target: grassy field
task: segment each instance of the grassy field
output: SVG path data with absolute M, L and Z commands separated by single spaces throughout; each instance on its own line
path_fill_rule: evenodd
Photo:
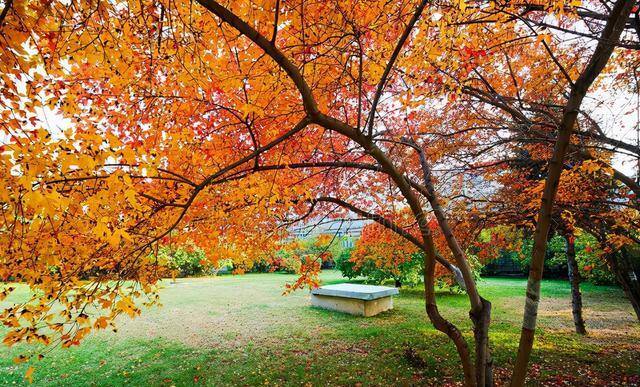
M 287 296 L 282 295 L 283 285 L 296 277 L 283 274 L 251 274 L 242 276 L 179 279 L 176 283 L 165 282 L 161 295 L 163 306 L 147 310 L 135 320 L 122 319 L 117 333 L 103 332 L 92 336 L 79 347 L 70 349 L 55 349 L 35 365 L 34 385 L 82 386 L 87 385 L 255 385 L 440 385 L 459 380 L 461 374 L 454 349 L 445 336 L 436 331 L 426 319 L 421 289 L 403 289 L 395 301 L 395 309 L 372 318 L 362 318 L 309 307 L 309 293 L 302 290 Z M 538 333 L 532 368 L 532 384 L 559 385 L 565 382 L 584 385 L 616 385 L 638 383 L 640 371 L 640 328 L 622 292 L 618 288 L 584 285 L 585 314 L 589 336 L 584 338 L 572 333 L 569 285 L 561 281 L 544 281 Z M 493 302 L 492 344 L 498 379 L 504 378 L 514 358 L 521 320 L 525 279 L 483 279 L 480 285 L 483 296 Z M 468 332 L 468 304 L 464 295 L 444 291 L 439 296 L 442 313 Z M 11 359 L 25 349 L 0 347 L 0 385 L 22 384 L 26 365 L 14 365 Z M 321 276 L 325 283 L 344 282 L 339 273 L 326 270 Z

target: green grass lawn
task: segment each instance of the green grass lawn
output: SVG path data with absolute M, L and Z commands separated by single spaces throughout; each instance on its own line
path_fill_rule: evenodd
M 117 334 L 109 331 L 92 335 L 78 347 L 70 349 L 55 348 L 41 361 L 35 362 L 34 385 L 82 386 L 87 385 L 215 385 L 440 385 L 459 380 L 461 373 L 452 344 L 431 326 L 425 314 L 421 289 L 403 289 L 395 299 L 395 309 L 371 318 L 357 317 L 310 307 L 308 291 L 300 291 L 283 297 L 283 285 L 296 276 L 276 273 L 180 279 L 175 283 L 165 281 L 161 296 L 162 306 L 149 309 L 135 320 L 121 319 Z M 614 385 L 637 382 L 640 371 L 640 328 L 624 295 L 618 288 L 583 284 L 585 315 L 589 336 L 584 338 L 572 333 L 569 285 L 566 281 L 544 281 L 539 323 L 532 373 L 536 384 L 557 385 L 562 378 L 573 384 Z M 498 379 L 503 378 L 515 356 L 521 318 L 525 279 L 483 279 L 480 284 L 481 293 L 494 304 L 491 336 Z M 469 333 L 468 306 L 465 295 L 443 291 L 439 296 L 441 313 Z M 0 348 L 0 385 L 24 384 L 23 376 L 28 365 L 14 365 L 11 359 L 24 351 L 24 347 Z M 324 283 L 344 282 L 338 272 L 326 271 L 321 275 Z M 425 361 L 421 364 L 408 359 L 407 348 L 411 348 Z

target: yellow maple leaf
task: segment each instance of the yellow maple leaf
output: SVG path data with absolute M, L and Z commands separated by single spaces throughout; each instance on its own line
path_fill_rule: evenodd
M 115 248 L 119 246 L 122 239 L 124 239 L 128 241 L 132 241 L 131 237 L 125 230 L 121 229 L 116 229 L 113 233 L 108 239 L 109 244 L 113 247 Z
M 96 226 L 92 230 L 94 235 L 100 238 L 111 235 L 111 233 L 106 223 L 104 219 L 104 218 L 97 222 Z

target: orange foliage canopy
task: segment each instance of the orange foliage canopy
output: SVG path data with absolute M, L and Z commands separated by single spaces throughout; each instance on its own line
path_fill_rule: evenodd
M 367 262 L 372 262 L 376 268 L 398 274 L 398 266 L 411 260 L 412 255 L 420 251 L 419 248 L 396 233 L 381 225 L 376 223 L 371 223 L 364 227 L 360 238 L 357 242 L 351 256 L 350 260 L 355 263 L 355 269 L 357 269 Z
M 366 264 L 373 264 L 375 268 L 394 274 L 398 277 L 400 268 L 403 264 L 415 259 L 414 255 L 422 251 L 419 247 L 396 232 L 378 223 L 374 222 L 364 226 L 360 237 L 357 241 L 349 259 L 354 263 L 355 271 Z M 386 219 L 392 220 L 398 225 L 404 225 L 404 229 L 414 235 L 418 233 L 418 226 L 411 223 L 411 214 L 407 211 L 400 211 L 396 213 L 387 215 Z M 433 220 L 428 224 L 435 237 L 435 241 L 440 251 L 447 252 L 446 242 L 439 230 L 436 222 Z M 437 266 L 435 273 L 436 278 L 451 274 L 444 266 Z M 462 235 L 463 231 L 461 227 L 456 227 L 457 235 Z
M 484 208 L 464 195 L 470 171 L 505 159 L 499 148 L 483 150 L 488 141 L 501 144 L 504 128 L 486 124 L 508 122 L 515 116 L 486 93 L 505 94 L 510 102 L 515 99 L 553 105 L 589 57 L 583 45 L 568 44 L 546 32 L 525 27 L 513 14 L 525 12 L 535 23 L 554 13 L 563 29 L 577 24 L 576 1 L 538 1 L 531 4 L 459 1 L 431 3 L 415 1 L 233 1 L 222 5 L 214 1 L 71 1 L 5 0 L 0 22 L 0 281 L 28 283 L 34 297 L 1 310 L 0 319 L 9 330 L 4 343 L 36 342 L 75 345 L 93 329 L 106 329 L 119 314 L 139 315 L 141 303 L 156 303 L 158 276 L 157 252 L 160 246 L 190 241 L 204 250 L 211 261 L 229 258 L 244 266 L 277 247 L 288 224 L 315 211 L 337 217 L 340 206 L 326 197 L 339 197 L 374 214 L 391 215 L 409 202 L 414 218 L 429 203 L 421 187 L 421 167 L 413 150 L 402 145 L 409 136 L 427 151 L 427 161 L 436 166 L 453 165 L 453 173 L 435 171 L 435 183 L 445 194 L 444 206 L 463 245 L 467 246 L 487 219 L 479 215 Z M 370 226 L 362 242 L 381 236 L 384 243 L 370 246 L 376 256 L 395 257 L 386 266 L 415 249 L 379 226 Z M 532 118 L 532 127 L 550 127 L 541 114 Z M 444 264 L 449 257 L 444 239 L 437 242 Z M 541 157 L 549 153 L 548 141 L 538 144 Z M 0 300 L 10 295 L 13 286 L 3 285 Z M 420 238 L 414 224 L 404 231 Z M 571 63 L 563 73 L 554 62 Z M 302 270 L 317 271 L 316 263 L 310 263 Z M 533 187 L 526 195 L 539 195 Z

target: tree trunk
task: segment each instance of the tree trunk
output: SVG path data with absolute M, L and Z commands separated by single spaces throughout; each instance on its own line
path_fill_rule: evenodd
M 564 160 L 581 104 L 590 86 L 605 67 L 625 26 L 634 4 L 635 0 L 617 0 L 612 10 L 597 45 L 587 65 L 578 78 L 571 86 L 569 97 L 564 108 L 562 119 L 558 127 L 558 135 L 549 166 L 537 219 L 530 271 L 527 286 L 522 328 L 517 357 L 511 381 L 511 386 L 519 387 L 524 385 L 534 339 L 540 293 L 540 282 L 542 278 L 544 260 L 553 206 L 564 164 Z
M 489 332 L 491 313 L 491 303 L 485 299 L 481 298 L 483 306 L 482 310 L 477 314 L 470 313 L 470 317 L 474 325 L 474 335 L 476 358 L 475 357 L 476 380 L 478 386 L 482 386 L 489 387 L 494 385 L 493 378 L 493 361 L 491 355 L 489 343 Z
M 565 238 L 567 245 L 566 253 L 567 257 L 568 275 L 571 286 L 572 300 L 572 312 L 576 333 L 583 335 L 586 335 L 586 330 L 582 310 L 582 298 L 580 288 L 581 279 L 578 266 L 576 259 L 575 246 L 575 236 L 573 231 L 567 231 Z
M 443 317 L 438 310 L 435 298 L 435 274 L 435 251 L 429 247 L 428 241 L 424 249 L 425 254 L 424 263 L 425 308 L 430 320 L 436 329 L 444 333 L 454 342 L 463 367 L 464 381 L 465 386 L 470 387 L 476 386 L 476 377 L 468 345 L 458 328 Z
M 424 277 L 425 287 L 425 305 L 427 314 L 434 327 L 448 336 L 454 343 L 458 352 L 463 368 L 465 386 L 476 386 L 476 376 L 467 343 L 457 327 L 440 315 L 437 307 L 435 295 L 435 282 L 434 277 L 437 254 L 431 231 L 428 226 L 428 220 L 420 202 L 404 175 L 399 172 L 386 154 L 369 138 L 364 136 L 356 131 L 354 131 L 351 138 L 363 147 L 372 157 L 376 159 L 393 180 L 406 200 L 418 224 L 423 243 L 422 249 L 425 253 Z M 472 306 L 476 298 L 479 298 L 471 271 L 467 261 L 463 260 L 458 262 Z M 354 130 L 329 116 L 319 115 L 319 123 L 325 127 L 332 128 L 337 131 L 348 132 Z
M 418 152 L 423 174 L 423 178 L 426 191 L 426 196 L 429 202 L 450 250 L 459 266 L 467 270 L 465 282 L 469 282 L 467 289 L 471 304 L 471 310 L 469 315 L 474 327 L 475 354 L 476 352 L 475 364 L 476 386 L 493 386 L 492 362 L 490 352 L 488 331 L 490 324 L 491 303 L 480 296 L 474 283 L 466 254 L 458 242 L 449 223 L 445 213 L 438 199 L 432 179 L 430 168 L 423 149 L 419 147 L 413 139 L 406 139 L 407 143 L 413 147 Z
M 618 255 L 618 257 L 614 254 L 607 255 L 607 260 L 610 266 L 627 297 L 632 305 L 638 321 L 640 322 L 640 284 L 637 273 L 635 271 L 628 257 L 626 250 L 623 248 Z
M 615 276 L 617 281 L 622 288 L 625 294 L 632 306 L 639 322 L 640 322 L 640 284 L 638 280 L 640 275 L 639 271 L 634 270 L 634 266 L 628 257 L 628 252 L 624 248 L 617 252 L 612 252 L 604 255 L 604 258 L 611 271 Z M 598 241 L 602 246 L 606 246 L 607 242 L 606 232 L 602 229 L 585 227 L 591 234 L 595 236 Z M 622 258 L 618 259 L 619 255 Z
M 375 159 L 379 162 L 381 166 L 395 182 L 408 204 L 418 224 L 423 243 L 423 250 L 425 254 L 424 274 L 425 292 L 425 306 L 427 314 L 434 327 L 445 334 L 454 342 L 462 364 L 463 369 L 465 386 L 476 386 L 476 376 L 468 345 L 458 328 L 439 313 L 436 302 L 435 291 L 435 281 L 434 277 L 437 254 L 432 234 L 428 226 L 428 220 L 420 202 L 414 192 L 411 186 L 405 178 L 395 167 L 393 163 L 384 152 L 367 137 L 355 132 L 352 138 L 362 146 Z M 478 297 L 474 281 L 467 261 L 462 260 L 459 264 L 471 303 L 474 304 L 474 295 Z M 319 123 L 326 127 L 342 128 L 346 132 L 348 128 L 341 123 L 330 117 L 322 115 Z

